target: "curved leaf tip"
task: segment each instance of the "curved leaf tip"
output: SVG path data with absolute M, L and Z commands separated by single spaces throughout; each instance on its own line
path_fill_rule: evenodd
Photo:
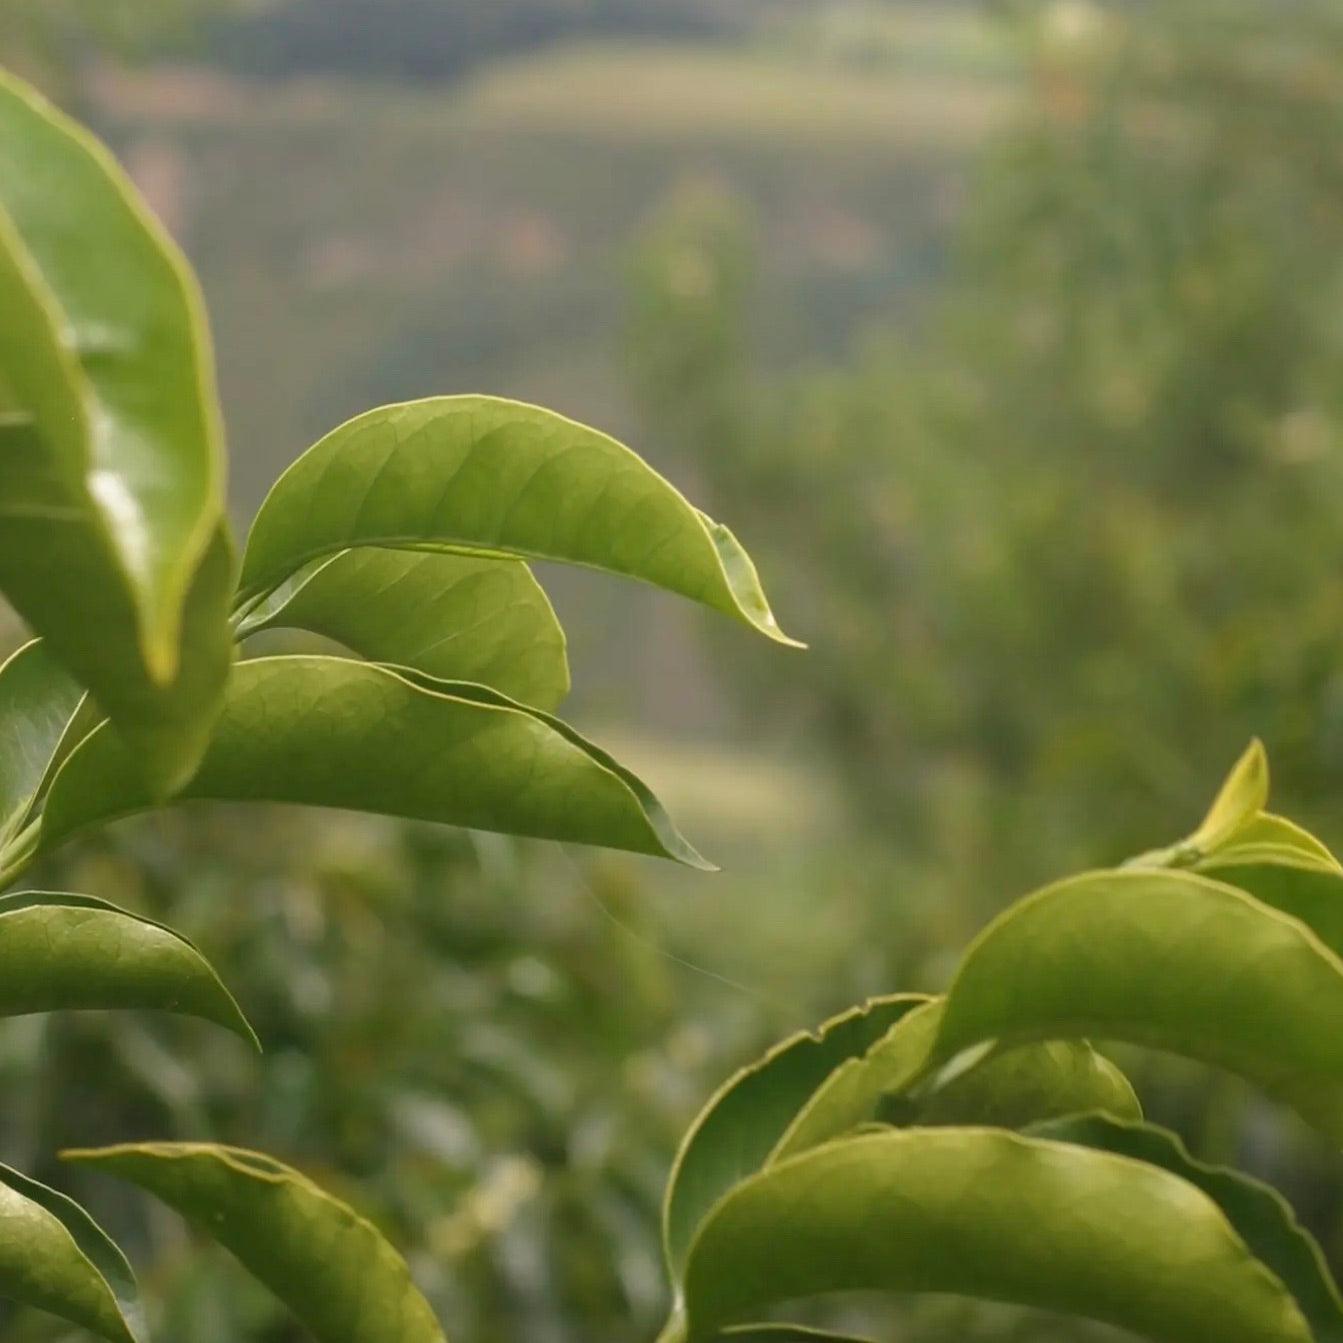
M 492 558 L 541 559 L 584 566 L 644 581 L 717 609 L 783 644 L 795 644 L 779 627 L 748 555 L 728 529 L 706 517 L 634 452 L 608 435 L 543 408 L 496 397 L 470 395 L 438 397 L 375 408 L 332 430 L 282 473 L 256 516 L 245 552 L 241 588 L 245 600 L 261 596 L 320 555 L 351 547 L 443 550 Z
M 95 897 L 61 892 L 26 891 L 0 898 L 0 1017 L 53 1011 L 137 1009 L 166 1011 L 205 1019 L 234 1032 L 260 1052 L 260 1042 L 235 999 L 197 948 L 178 932 Z
M 360 810 L 520 835 L 618 848 L 706 868 L 707 864 L 681 835 L 651 792 L 630 772 L 561 721 L 481 685 L 439 681 L 420 672 L 334 657 L 298 655 L 247 660 L 236 665 L 222 714 L 200 770 L 179 796 L 181 800 L 260 800 Z M 43 819 L 41 846 L 48 850 L 81 827 L 144 809 L 154 801 L 134 780 L 134 762 L 123 745 L 103 727 L 93 734 L 69 757 L 54 780 Z
M 0 1164 L 0 1296 L 47 1312 L 84 1328 L 111 1343 L 144 1343 L 145 1334 L 134 1275 L 122 1252 L 81 1206 L 61 1193 Z
M 1231 770 L 1203 820 L 1186 842 L 1201 854 L 1207 854 L 1224 842 L 1238 829 L 1267 805 L 1270 783 L 1268 758 L 1263 744 L 1256 736 L 1250 743 Z

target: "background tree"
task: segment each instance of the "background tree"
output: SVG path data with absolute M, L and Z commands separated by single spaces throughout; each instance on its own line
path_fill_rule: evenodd
M 775 377 L 757 372 L 751 323 L 749 223 L 722 197 L 673 203 L 635 266 L 634 372 L 651 420 L 674 426 L 722 498 L 775 538 L 774 553 L 823 638 L 789 689 L 874 825 L 954 873 L 954 900 L 965 908 L 994 908 L 1011 892 L 1081 860 L 1075 836 L 1114 854 L 1133 847 L 1157 810 L 1196 811 L 1197 781 L 1256 726 L 1272 744 L 1286 779 L 1325 814 L 1338 787 L 1343 703 L 1329 648 L 1343 602 L 1335 508 L 1340 482 L 1339 321 L 1343 183 L 1334 149 L 1343 119 L 1343 27 L 1329 6 L 1296 5 L 1288 25 L 1275 5 L 1062 8 L 1024 30 L 1033 50 L 1029 96 L 1013 131 L 978 175 L 949 280 L 915 334 L 874 329 L 845 364 Z M 737 664 L 746 686 L 770 671 L 752 659 Z

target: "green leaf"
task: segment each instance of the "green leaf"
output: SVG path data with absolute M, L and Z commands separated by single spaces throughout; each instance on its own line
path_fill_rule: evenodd
M 1251 744 L 1222 787 L 1203 823 L 1190 837 L 1171 846 L 1145 853 L 1129 861 L 1125 866 L 1192 868 L 1203 871 L 1210 862 L 1230 861 L 1232 852 L 1250 862 L 1250 851 L 1263 851 L 1266 861 L 1286 850 L 1295 857 L 1343 872 L 1343 867 L 1324 843 L 1295 822 L 1262 809 L 1267 800 L 1269 785 L 1268 762 L 1261 744 L 1256 740 Z
M 203 1144 L 149 1143 L 63 1153 L 65 1159 L 89 1165 L 130 1181 L 158 1197 L 228 1249 L 257 1278 L 276 1294 L 320 1343 L 445 1343 L 444 1335 L 401 1257 L 370 1223 L 296 1171 L 268 1157 L 236 1149 Z
M 262 629 L 286 626 L 307 630 L 335 640 L 370 661 L 413 667 L 440 679 L 484 683 L 526 704 L 552 711 L 569 692 L 565 635 L 543 590 L 524 563 L 481 560 L 457 555 L 364 549 L 345 551 L 305 567 L 246 614 L 237 631 L 241 638 Z
M 41 640 L 33 640 L 19 649 L 0 668 L 0 729 L 7 745 L 0 755 L 0 845 L 25 822 L 66 731 L 86 694 L 50 656 Z
M 884 1096 L 904 1094 L 925 1073 L 944 1009 L 943 998 L 930 999 L 906 1014 L 862 1055 L 845 1060 L 827 1077 L 800 1108 L 774 1146 L 769 1161 L 776 1162 L 840 1136 L 875 1118 Z
M 1083 1036 L 1124 1041 L 1179 1053 L 1236 1072 L 1290 1104 L 1331 1138 L 1343 1140 L 1343 965 L 1308 927 L 1232 887 L 1189 872 L 1128 869 L 1088 874 L 1052 885 L 1024 899 L 993 922 L 971 945 L 948 992 L 931 1063 L 942 1064 L 988 1041 L 1016 1042 Z
M 1059 1120 L 1032 1128 L 1032 1135 L 1108 1151 L 1158 1166 L 1196 1186 L 1214 1200 L 1253 1254 L 1282 1280 L 1311 1324 L 1317 1343 L 1337 1343 L 1343 1336 L 1343 1301 L 1317 1241 L 1299 1225 L 1289 1204 L 1274 1188 L 1239 1172 L 1195 1161 L 1176 1134 L 1152 1125 L 1119 1121 L 1110 1116 L 1088 1115 Z
M 1201 824 L 1190 836 L 1186 843 L 1205 855 L 1229 839 L 1232 834 L 1266 806 L 1269 793 L 1269 772 L 1267 756 L 1261 742 L 1255 738 L 1233 767 Z
M 1319 860 L 1336 868 L 1341 867 L 1337 859 L 1323 842 L 1299 825 L 1286 818 L 1266 812 L 1258 812 L 1245 821 L 1212 856 L 1217 857 L 1233 848 L 1268 846 L 1290 849 L 1302 856 Z
M 0 74 L 0 208 L 7 222 L 0 243 L 7 260 L 0 272 L 20 310 L 5 326 L 2 367 L 11 392 L 33 419 L 56 469 L 81 511 L 89 510 L 109 542 L 135 600 L 147 668 L 156 682 L 171 679 L 177 665 L 181 613 L 190 580 L 222 517 L 223 452 L 203 306 L 191 270 L 106 149 L 21 82 Z M 88 595 L 74 589 L 64 595 L 85 606 Z
M 922 995 L 899 995 L 874 1000 L 825 1022 L 814 1032 L 797 1034 L 774 1047 L 763 1058 L 732 1076 L 707 1103 L 684 1137 L 669 1178 L 662 1215 L 664 1252 L 673 1277 L 679 1278 L 696 1228 L 711 1206 L 741 1178 L 762 1168 L 775 1144 L 812 1092 L 845 1060 L 863 1054 L 888 1028 L 926 1000 Z
M 638 779 L 558 720 L 483 687 L 428 678 L 343 658 L 295 656 L 244 661 L 236 666 L 220 721 L 199 772 L 179 797 L 187 799 L 274 801 L 372 811 L 474 828 L 619 848 L 706 865 L 670 823 L 657 800 Z M 133 761 L 117 738 L 101 728 L 74 752 L 53 781 L 44 813 L 41 843 L 46 850 L 83 826 L 142 810 L 152 802 L 146 791 L 135 786 Z
M 118 1248 L 79 1205 L 61 1194 L 5 1166 L 0 1166 L 0 1296 L 49 1312 L 115 1343 L 145 1343 L 133 1272 Z
M 1123 1118 L 1141 1119 L 1143 1110 L 1131 1085 L 1119 1068 L 1084 1042 L 1059 1040 L 993 1051 L 979 1064 L 942 1085 L 917 1104 L 911 1122 L 924 1126 L 985 1124 L 1006 1128 L 1019 1128 L 1053 1118 L 1095 1109 Z
M 1053 1116 L 1091 1110 L 1107 1110 L 1125 1117 L 1141 1118 L 1141 1106 L 1123 1073 L 1082 1041 L 1049 1040 L 1013 1048 L 987 1044 L 963 1061 L 958 1073 L 935 1088 L 917 1086 L 928 1075 L 946 1000 L 934 999 L 905 1016 L 863 1054 L 841 1064 L 809 1097 L 776 1144 L 769 1160 L 777 1161 L 843 1135 L 876 1118 L 916 1125 L 978 1124 L 1017 1127 Z
M 688 1343 L 711 1339 L 718 1329 L 783 1301 L 841 1290 L 957 1293 L 1090 1317 L 1162 1343 L 1311 1343 L 1311 1331 L 1281 1282 L 1251 1254 L 1213 1201 L 1193 1185 L 1155 1167 L 1104 1152 L 987 1129 L 913 1129 L 852 1137 L 814 1149 L 742 1182 L 718 1204 L 700 1230 L 691 1251 L 685 1286 Z
M 161 796 L 185 780 L 203 752 L 234 651 L 227 618 L 233 563 L 232 545 L 221 525 L 192 579 L 180 617 L 180 657 L 166 679 L 147 665 L 133 595 L 96 527 L 57 483 L 32 426 L 0 426 L 0 588 L 31 627 L 43 636 L 48 652 L 92 692 L 104 712 L 134 749 L 138 769 Z
M 0 1017 L 64 1010 L 123 1009 L 163 1010 L 203 1018 L 231 1030 L 259 1048 L 257 1039 L 236 1003 L 203 956 L 190 942 L 170 929 L 94 897 L 58 892 L 24 892 L 0 898 Z
M 104 148 L 19 82 L 0 74 L 0 339 L 0 379 L 10 411 L 0 431 L 0 586 L 57 658 L 89 689 L 135 747 L 143 770 L 161 792 L 184 780 L 201 753 L 232 653 L 226 623 L 232 559 L 217 541 L 222 523 L 223 457 L 208 341 L 195 279 Z
M 1267 818 L 1262 809 L 1266 804 L 1269 792 L 1269 774 L 1267 757 L 1261 742 L 1255 738 L 1233 767 L 1200 825 L 1191 835 L 1172 845 L 1135 856 L 1125 863 L 1125 867 L 1168 867 L 1181 868 L 1193 865 L 1216 849 L 1234 841 L 1237 833 Z
M 200 706 L 220 694 L 234 655 L 232 638 L 216 618 L 226 605 L 233 567 L 232 541 L 222 528 L 204 561 L 187 600 L 185 635 L 188 645 L 177 680 L 149 701 L 132 704 L 130 699 L 122 699 L 123 717 L 112 727 L 133 745 L 138 772 L 156 798 L 162 794 L 163 780 L 172 778 L 183 749 L 197 763 L 213 727 L 213 716 L 202 717 Z M 65 759 L 108 718 L 94 699 L 86 694 L 60 737 L 38 789 L 39 802 Z M 125 632 L 115 621 L 103 630 L 111 644 Z
M 1343 956 L 1343 873 L 1329 860 L 1321 859 L 1298 848 L 1266 844 L 1238 844 L 1219 851 L 1193 869 L 1205 876 L 1239 888 L 1263 903 L 1306 923 L 1335 954 Z
M 295 462 L 277 481 L 254 523 L 246 548 L 241 586 L 244 599 L 267 593 L 316 557 L 354 546 L 442 550 L 488 556 L 554 560 L 592 567 L 652 583 L 738 618 L 777 641 L 788 643 L 769 608 L 750 558 L 728 530 L 706 517 L 630 450 L 604 434 L 540 408 L 490 397 L 456 395 L 373 409 L 331 432 Z

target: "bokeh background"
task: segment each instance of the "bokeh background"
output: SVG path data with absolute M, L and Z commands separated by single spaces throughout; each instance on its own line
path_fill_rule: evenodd
M 0 60 L 33 78 L 110 141 L 199 269 L 213 314 L 241 526 L 277 472 L 324 430 L 368 405 L 438 392 L 483 391 L 536 400 L 621 435 L 736 531 L 756 556 L 785 626 L 813 645 L 793 655 L 660 596 L 569 573 L 546 575 L 570 632 L 577 688 L 566 714 L 641 770 L 724 872 L 712 879 L 644 861 L 352 816 L 250 808 L 191 809 L 122 825 L 73 849 L 40 877 L 170 918 L 204 946 L 268 1045 L 260 1062 L 204 1026 L 123 1015 L 22 1019 L 0 1029 L 0 1157 L 75 1190 L 125 1240 L 149 1293 L 159 1337 L 193 1343 L 299 1343 L 296 1327 L 219 1252 L 192 1240 L 176 1218 L 53 1162 L 60 1145 L 140 1137 L 215 1138 L 273 1150 L 344 1194 L 402 1246 L 453 1339 L 478 1343 L 640 1343 L 665 1311 L 655 1212 L 677 1136 L 715 1084 L 771 1041 L 873 992 L 939 988 L 974 930 L 1031 886 L 1184 834 L 1252 733 L 1269 744 L 1279 808 L 1343 842 L 1343 6 L 1318 0 L 985 3 L 812 0 L 0 0 Z M 1280 1182 L 1338 1259 L 1343 1167 L 1278 1112 L 1194 1068 L 1147 1056 L 1132 1061 L 1150 1108 L 1209 1158 L 1234 1159 Z M 938 1300 L 880 1305 L 854 1299 L 821 1314 L 895 1343 L 1080 1343 L 1120 1336 L 1039 1315 Z M 69 1330 L 14 1312 L 0 1322 L 5 1343 L 75 1343 Z

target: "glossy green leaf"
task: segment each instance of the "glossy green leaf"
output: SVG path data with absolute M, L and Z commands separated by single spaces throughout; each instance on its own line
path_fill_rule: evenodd
M 195 946 L 174 931 L 93 897 L 57 892 L 24 892 L 0 898 L 0 1017 L 63 1010 L 116 1009 L 162 1010 L 199 1017 L 226 1027 L 256 1046 L 256 1038 L 233 998 Z
M 1289 1204 L 1274 1188 L 1239 1172 L 1195 1161 L 1176 1134 L 1152 1125 L 1119 1121 L 1110 1116 L 1088 1115 L 1059 1120 L 1032 1128 L 1032 1135 L 1108 1151 L 1158 1166 L 1196 1186 L 1214 1200 L 1253 1254 L 1282 1280 L 1309 1321 L 1317 1343 L 1336 1343 L 1343 1338 L 1343 1301 L 1317 1241 L 1299 1225 Z
M 366 1219 L 295 1171 L 266 1156 L 236 1149 L 202 1144 L 150 1143 L 63 1153 L 64 1157 L 131 1181 L 167 1203 L 226 1248 L 284 1303 L 320 1343 L 445 1343 L 442 1331 L 399 1254 Z
M 1084 1036 L 1151 1046 L 1199 1059 L 1239 1074 L 1294 1106 L 1306 1119 L 1338 1141 L 1343 1135 L 1343 963 L 1308 927 L 1232 887 L 1186 871 L 1128 869 L 1088 874 L 1052 885 L 1023 900 L 994 921 L 971 945 L 949 990 L 931 1063 L 942 1064 L 989 1041 L 1016 1042 Z
M 241 587 L 245 598 L 267 593 L 316 557 L 355 546 L 425 549 L 569 562 L 639 579 L 711 606 L 787 644 L 763 594 L 752 561 L 729 531 L 706 517 L 630 450 L 606 435 L 540 408 L 491 397 L 456 395 L 373 409 L 331 432 L 295 462 L 277 481 L 257 516 L 246 549 Z
M 39 639 L 20 647 L 0 668 L 0 730 L 6 745 L 0 753 L 0 845 L 25 820 L 85 692 L 57 664 Z
M 90 689 L 102 710 L 134 749 L 138 769 L 160 795 L 183 782 L 203 752 L 235 649 L 226 617 L 233 578 L 233 546 L 222 524 L 193 578 L 182 614 L 181 658 L 172 679 L 159 684 L 144 669 L 135 611 L 94 533 L 41 485 L 53 512 L 30 511 L 5 515 L 6 504 L 0 502 L 0 585 L 31 626 L 43 634 L 48 651 Z M 0 488 L 11 490 L 7 474 L 42 468 L 32 428 L 0 428 Z M 10 546 L 26 555 L 23 592 L 5 576 L 3 553 Z M 56 539 L 48 531 L 52 517 L 61 522 L 62 534 Z
M 372 811 L 480 829 L 614 847 L 704 866 L 641 781 L 560 721 L 481 686 L 434 680 L 343 658 L 296 656 L 239 662 L 231 679 L 226 706 L 200 770 L 180 798 L 274 801 Z M 47 850 L 79 828 L 143 809 L 152 799 L 135 785 L 133 763 L 117 738 L 101 728 L 73 753 L 52 784 L 43 818 L 42 845 Z
M 19 82 L 0 74 L 0 378 L 9 410 L 0 440 L 0 586 L 33 629 L 138 747 L 143 767 L 162 789 L 181 781 L 199 756 L 230 657 L 226 623 L 228 583 L 199 579 L 222 525 L 223 458 L 208 341 L 197 291 L 189 270 L 103 147 Z
M 720 1328 L 788 1300 L 841 1290 L 956 1293 L 1090 1317 L 1162 1343 L 1311 1343 L 1311 1331 L 1282 1283 L 1250 1253 L 1211 1198 L 1191 1184 L 1155 1167 L 1100 1151 L 988 1129 L 902 1129 L 844 1139 L 804 1153 L 742 1182 L 716 1206 L 693 1243 L 685 1283 L 688 1343 L 711 1339 Z
M 0 1166 L 0 1296 L 49 1312 L 114 1343 L 145 1343 L 135 1280 L 123 1254 L 82 1208 L 65 1196 L 5 1166 Z
M 791 1121 L 817 1087 L 845 1060 L 863 1055 L 894 1023 L 927 1000 L 922 995 L 899 995 L 872 1001 L 829 1020 L 813 1032 L 793 1035 L 727 1081 L 704 1107 L 684 1137 L 669 1178 L 663 1210 L 663 1248 L 674 1278 L 680 1276 L 695 1230 L 711 1206 L 739 1179 L 760 1169 Z
M 368 660 L 415 668 L 440 679 L 484 683 L 526 704 L 552 711 L 570 689 L 565 636 L 547 597 L 524 563 L 480 560 L 464 556 L 407 551 L 364 549 L 345 551 L 306 567 L 248 613 L 237 631 L 241 637 L 262 629 L 286 626 L 307 630 L 335 640 Z

